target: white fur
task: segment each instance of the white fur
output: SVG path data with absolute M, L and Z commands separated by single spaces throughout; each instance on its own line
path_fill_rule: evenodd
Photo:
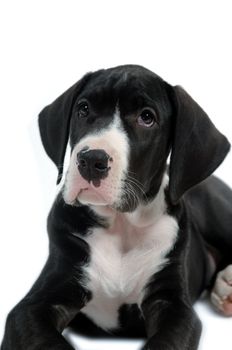
M 85 314 L 101 327 L 105 329 L 111 329 L 118 326 L 118 310 L 123 303 L 135 303 L 140 304 L 144 296 L 145 288 L 151 276 L 161 270 L 168 261 L 166 257 L 168 253 L 172 248 L 177 237 L 178 227 L 176 220 L 167 214 L 164 199 L 164 188 L 167 181 L 165 178 L 158 194 L 153 202 L 146 206 L 139 206 L 134 213 L 127 214 L 118 213 L 108 208 L 101 208 L 100 212 L 110 219 L 110 225 L 108 229 L 97 228 L 85 238 L 91 249 L 91 260 L 88 266 L 84 267 L 85 275 L 85 285 L 93 292 L 93 299 L 81 310 Z

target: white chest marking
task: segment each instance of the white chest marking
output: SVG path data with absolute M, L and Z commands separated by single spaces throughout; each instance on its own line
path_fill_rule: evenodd
M 145 207 L 141 207 L 137 210 L 137 214 L 116 214 L 109 229 L 95 229 L 86 239 L 91 251 L 91 259 L 89 265 L 84 267 L 86 286 L 92 293 L 93 297 L 89 303 L 81 310 L 98 325 L 106 330 L 118 327 L 118 311 L 121 305 L 125 303 L 129 304 L 134 303 L 140 304 L 143 298 L 144 292 L 144 288 L 152 276 L 163 268 L 168 261 L 167 254 L 173 247 L 177 237 L 178 227 L 176 220 L 172 217 L 165 213 L 156 212 L 157 216 L 152 209 L 156 207 L 153 202 L 151 205 L 147 206 L 146 213 L 143 212 Z M 142 225 L 142 221 L 139 217 L 143 218 L 147 213 L 146 222 L 152 221 L 152 223 L 145 226 Z

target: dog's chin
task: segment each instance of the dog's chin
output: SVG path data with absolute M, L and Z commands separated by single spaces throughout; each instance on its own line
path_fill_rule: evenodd
M 105 198 L 101 193 L 95 191 L 87 190 L 89 189 L 84 189 L 80 191 L 77 197 L 78 202 L 79 202 L 84 205 L 104 206 L 112 206 L 113 204 L 114 203 L 110 201 Z
M 81 190 L 78 196 L 78 200 L 81 204 L 86 205 L 99 206 L 103 207 L 105 206 L 122 213 L 129 212 L 133 212 L 137 207 L 139 205 L 138 198 L 126 196 L 127 197 L 117 195 L 117 199 L 108 198 L 107 194 L 104 194 L 100 192 L 96 192 L 91 190 Z
M 110 201 L 105 198 L 100 194 L 99 193 L 86 190 L 81 190 L 75 198 L 75 199 L 68 198 L 68 197 L 64 195 L 64 199 L 65 203 L 70 205 L 77 206 L 85 205 L 86 206 L 102 207 L 107 207 L 119 212 L 124 213 L 129 212 L 133 212 L 137 207 L 139 203 L 133 199 L 133 200 L 129 198 L 120 198 L 114 201 Z
M 78 206 L 83 205 L 88 206 L 103 207 L 107 207 L 122 213 L 128 212 L 132 212 L 136 209 L 139 204 L 139 195 L 134 193 L 132 194 L 125 190 L 127 189 L 122 188 L 121 184 L 115 187 L 105 181 L 101 181 L 100 187 L 92 183 L 88 183 L 85 179 L 80 178 L 79 181 L 71 182 L 66 182 L 63 188 L 63 198 L 66 204 L 74 206 Z

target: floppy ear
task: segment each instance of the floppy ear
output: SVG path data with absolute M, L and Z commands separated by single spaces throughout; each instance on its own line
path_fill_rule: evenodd
M 220 133 L 200 106 L 180 87 L 177 86 L 173 88 L 176 108 L 176 115 L 172 145 L 172 151 L 170 161 L 170 179 L 169 186 L 171 203 L 176 203 L 184 193 L 184 192 L 205 179 L 219 166 L 224 159 L 230 148 L 230 145 L 226 137 Z
M 59 97 L 52 103 L 44 108 L 39 115 L 39 126 L 40 134 L 42 141 L 44 147 L 48 155 L 58 168 L 58 173 L 57 184 L 59 183 L 62 177 L 63 169 L 63 165 L 66 148 L 69 136 L 70 121 L 72 113 L 73 106 L 78 95 L 92 73 L 88 73 L 78 82 L 71 87 Z

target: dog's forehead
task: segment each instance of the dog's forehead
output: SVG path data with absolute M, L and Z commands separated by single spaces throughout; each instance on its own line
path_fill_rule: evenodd
M 91 78 L 81 93 L 80 98 L 87 98 L 95 107 L 100 109 L 105 108 L 115 108 L 117 104 L 121 111 L 126 110 L 125 112 L 143 107 L 144 105 L 153 103 L 162 99 L 164 90 L 164 83 L 162 79 L 154 73 L 142 67 L 130 65 L 131 66 L 122 66 L 110 69 L 98 71 L 92 74 Z

